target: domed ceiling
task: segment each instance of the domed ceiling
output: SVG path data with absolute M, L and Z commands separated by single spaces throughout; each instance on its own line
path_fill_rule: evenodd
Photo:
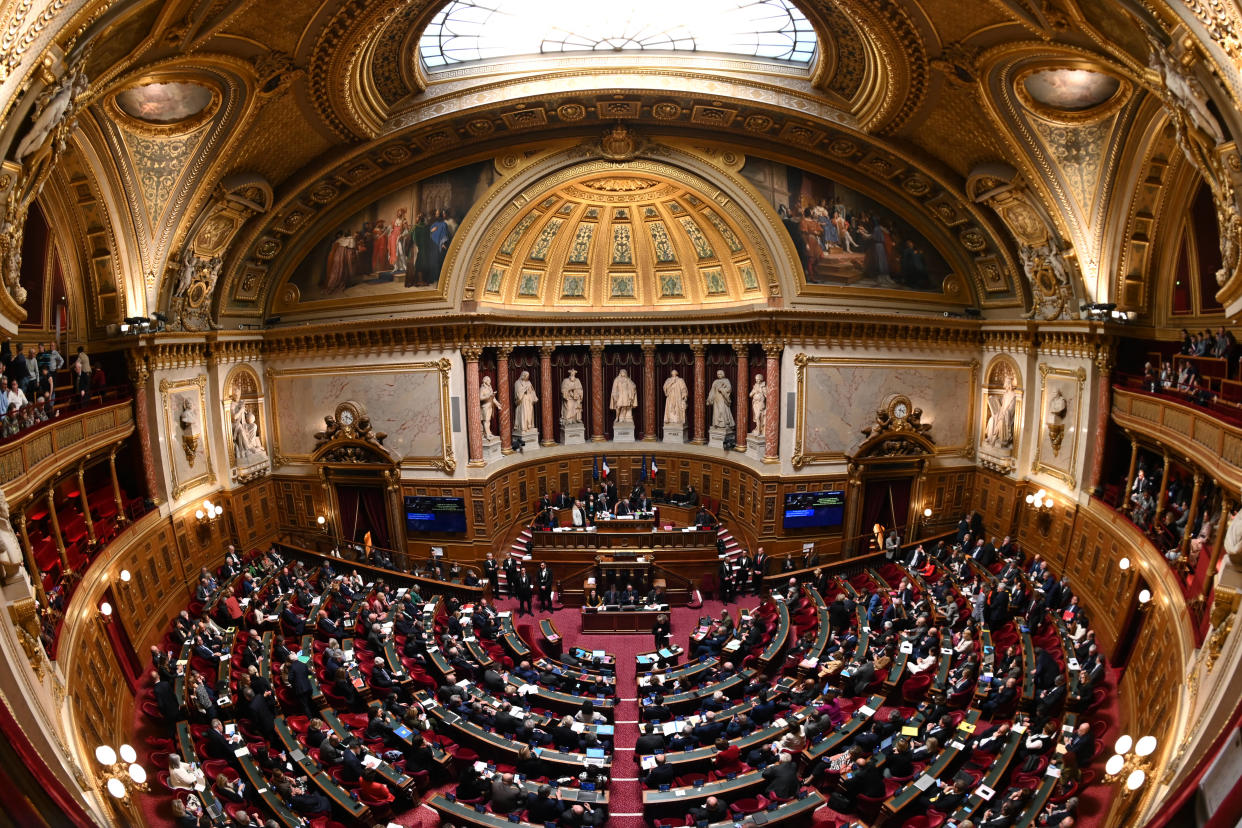
M 480 304 L 532 308 L 603 308 L 628 311 L 676 306 L 714 306 L 767 301 L 766 279 L 755 251 L 757 230 L 686 185 L 647 171 L 620 170 L 588 175 L 559 186 L 510 218 L 480 261 L 487 263 L 479 271 L 486 274 L 479 296 Z

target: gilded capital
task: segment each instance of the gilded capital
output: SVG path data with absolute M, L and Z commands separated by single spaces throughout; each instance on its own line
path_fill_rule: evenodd
M 541 358 L 550 359 L 550 358 L 556 349 L 556 345 L 543 345 L 539 348 L 540 352 Z
M 471 346 L 463 346 L 460 350 L 463 359 L 467 362 L 477 362 L 481 356 L 482 350 L 479 346 L 469 345 Z
M 783 350 L 783 345 L 776 343 L 765 343 L 763 346 L 764 353 L 769 358 L 779 358 Z

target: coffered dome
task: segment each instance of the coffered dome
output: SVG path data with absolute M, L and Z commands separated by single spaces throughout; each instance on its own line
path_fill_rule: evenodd
M 767 302 L 769 269 L 756 251 L 759 234 L 753 222 L 729 198 L 709 196 L 691 184 L 652 171 L 622 168 L 582 174 L 534 197 L 521 208 L 513 207 L 479 263 L 479 304 L 515 307 L 571 309 L 602 308 L 621 311 L 693 306 L 711 307 Z

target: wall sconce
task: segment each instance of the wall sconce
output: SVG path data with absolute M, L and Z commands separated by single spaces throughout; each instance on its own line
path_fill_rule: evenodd
M 1032 495 L 1028 494 L 1025 498 L 1026 504 L 1037 511 L 1043 511 L 1050 512 L 1054 504 L 1053 500 L 1048 494 L 1046 490 L 1042 488 Z
M 132 573 L 127 569 L 122 569 L 119 574 L 119 580 L 123 587 L 128 588 L 132 579 Z
M 316 519 L 317 524 L 320 531 L 326 533 L 327 531 L 327 523 L 326 519 L 323 515 L 319 515 Z
M 1135 743 L 1131 736 L 1122 734 L 1115 743 L 1115 753 L 1107 761 L 1105 767 L 1105 780 L 1112 783 L 1123 782 L 1123 793 L 1128 795 L 1142 787 L 1146 783 L 1149 758 L 1156 750 L 1157 742 L 1155 736 L 1144 736 Z
M 1123 557 L 1118 563 L 1119 569 L 1123 571 L 1128 571 L 1131 566 L 1131 560 L 1127 557 Z
M 1152 599 L 1152 594 L 1150 590 L 1146 588 L 1139 591 L 1137 598 L 1138 602 L 1138 609 L 1140 612 L 1145 611 L 1150 608 Z
M 203 500 L 202 509 L 196 510 L 195 515 L 199 522 L 205 524 L 210 524 L 219 518 L 223 513 L 223 507 L 212 503 L 209 499 Z
M 95 758 L 103 768 L 103 789 L 115 799 L 122 800 L 127 798 L 131 790 L 147 791 L 147 771 L 136 762 L 137 754 L 133 747 L 123 743 L 117 751 L 105 744 L 97 747 L 95 751 Z
M 113 613 L 113 607 L 109 602 L 105 601 L 99 605 L 99 611 L 101 620 L 106 623 L 111 622 Z
M 934 512 L 932 510 L 929 506 L 928 508 L 924 508 L 923 512 L 923 516 L 925 520 L 929 520 Z

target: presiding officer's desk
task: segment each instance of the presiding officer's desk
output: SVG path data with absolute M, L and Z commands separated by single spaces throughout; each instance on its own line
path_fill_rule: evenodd
M 639 605 L 633 609 L 622 609 L 612 610 L 583 608 L 581 615 L 581 632 L 586 633 L 639 633 L 650 634 L 658 616 L 669 613 L 668 604 L 656 606 Z

